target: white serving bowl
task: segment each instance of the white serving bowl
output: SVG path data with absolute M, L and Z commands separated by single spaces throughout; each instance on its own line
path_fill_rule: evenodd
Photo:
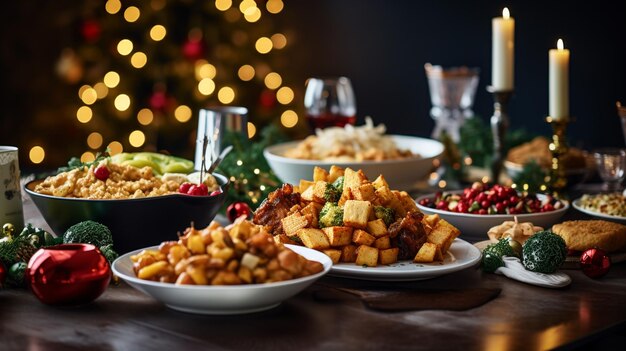
M 179 285 L 145 280 L 137 278 L 133 270 L 130 256 L 138 253 L 142 250 L 137 250 L 126 254 L 116 259 L 112 266 L 113 273 L 133 287 L 145 293 L 173 309 L 185 312 L 201 314 L 239 314 L 256 312 L 266 310 L 277 306 L 283 301 L 299 293 L 328 272 L 333 264 L 330 258 L 321 252 L 295 245 L 284 245 L 288 248 L 310 260 L 321 262 L 324 268 L 322 272 L 310 276 L 279 282 L 263 284 L 251 284 L 227 286 L 207 286 Z M 147 249 L 158 250 L 158 246 L 145 248 Z
M 300 141 L 288 142 L 269 147 L 264 150 L 264 155 L 272 169 L 283 182 L 298 185 L 301 179 L 312 180 L 314 167 L 318 166 L 328 170 L 333 165 L 344 168 L 361 169 L 370 180 L 374 180 L 378 175 L 383 174 L 392 189 L 405 190 L 411 190 L 417 182 L 425 178 L 433 170 L 433 161 L 443 153 L 444 148 L 443 144 L 435 140 L 409 136 L 391 135 L 399 148 L 411 151 L 422 156 L 418 158 L 408 158 L 395 160 L 348 162 L 331 162 L 290 158 L 284 156 L 286 151 L 296 147 Z
M 449 222 L 461 231 L 460 237 L 471 242 L 482 241 L 488 239 L 487 233 L 489 229 L 506 221 L 512 221 L 516 216 L 519 222 L 530 222 L 545 229 L 550 229 L 552 225 L 558 223 L 561 217 L 566 213 L 570 206 L 569 202 L 561 200 L 564 204 L 563 208 L 554 211 L 533 213 L 509 215 L 505 214 L 490 214 L 482 215 L 465 213 L 461 213 L 446 211 L 423 206 L 419 204 L 420 200 L 427 198 L 434 198 L 435 194 L 418 197 L 416 200 L 418 208 L 425 214 L 437 214 L 442 218 Z M 537 197 L 541 200 L 545 199 L 545 195 L 537 194 Z M 461 191 L 450 193 L 463 193 Z

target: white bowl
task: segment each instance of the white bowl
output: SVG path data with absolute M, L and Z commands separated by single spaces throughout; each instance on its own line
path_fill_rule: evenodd
M 137 278 L 133 270 L 130 256 L 138 253 L 142 250 L 137 250 L 126 254 L 116 259 L 112 266 L 113 273 L 130 285 L 163 303 L 170 308 L 180 311 L 201 314 L 238 314 L 262 311 L 278 306 L 281 302 L 295 295 L 306 288 L 329 271 L 333 263 L 325 254 L 305 247 L 290 245 L 285 246 L 308 259 L 320 262 L 324 267 L 323 271 L 314 275 L 275 283 L 238 285 L 232 286 L 198 286 L 156 282 Z M 158 246 L 146 248 L 157 250 Z
M 333 165 L 345 168 L 349 167 L 355 170 L 361 169 L 369 179 L 373 180 L 383 173 L 391 189 L 406 190 L 411 190 L 417 182 L 423 179 L 433 170 L 433 160 L 441 155 L 444 149 L 443 144 L 435 140 L 409 136 L 391 135 L 399 148 L 409 150 L 421 156 L 420 158 L 409 158 L 394 160 L 351 162 L 331 162 L 290 158 L 284 156 L 285 152 L 290 149 L 295 148 L 300 141 L 284 143 L 269 147 L 264 150 L 264 155 L 272 169 L 283 182 L 298 185 L 301 179 L 312 180 L 314 167 L 318 166 L 328 170 Z
M 506 221 L 513 221 L 515 215 L 519 222 L 530 222 L 545 229 L 550 229 L 552 225 L 558 222 L 562 216 L 566 213 L 570 206 L 568 202 L 561 200 L 564 204 L 563 208 L 554 211 L 533 213 L 511 215 L 503 214 L 490 214 L 483 215 L 453 212 L 426 207 L 419 204 L 419 201 L 425 198 L 433 198 L 436 194 L 432 194 L 419 197 L 416 201 L 418 207 L 424 214 L 437 214 L 442 218 L 449 222 L 461 231 L 460 237 L 468 241 L 473 242 L 480 241 L 488 239 L 487 233 L 489 229 Z M 536 194 L 541 201 L 546 197 L 542 194 Z M 463 193 L 462 192 L 450 192 L 453 193 Z

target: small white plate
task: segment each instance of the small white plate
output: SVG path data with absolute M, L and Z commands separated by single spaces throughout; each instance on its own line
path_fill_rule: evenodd
M 581 204 L 581 198 L 577 198 L 579 199 L 574 200 L 572 204 L 575 209 L 579 211 L 594 217 L 615 221 L 623 223 L 626 223 L 626 217 L 616 216 L 606 214 L 598 212 L 583 208 Z
M 455 239 L 452 244 L 445 257 L 443 262 L 427 263 L 415 263 L 411 261 L 400 261 L 394 264 L 374 267 L 365 267 L 356 265 L 353 263 L 342 263 L 333 265 L 330 271 L 329 275 L 348 278 L 377 281 L 408 281 L 429 279 L 462 270 L 471 267 L 480 262 L 481 254 L 479 250 L 471 244 L 461 239 Z
M 270 309 L 277 306 L 283 301 L 295 295 L 306 288 L 329 271 L 333 263 L 325 254 L 305 247 L 290 245 L 285 246 L 308 259 L 322 263 L 324 270 L 317 274 L 301 278 L 274 283 L 227 286 L 206 286 L 178 285 L 144 280 L 137 278 L 133 270 L 130 256 L 138 253 L 142 250 L 130 252 L 116 259 L 112 266 L 113 273 L 130 285 L 163 303 L 170 308 L 185 312 L 201 314 L 217 314 L 221 315 L 250 313 Z M 145 249 L 158 249 L 157 245 Z

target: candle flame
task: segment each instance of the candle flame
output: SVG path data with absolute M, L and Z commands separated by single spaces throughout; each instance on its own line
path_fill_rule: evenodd
M 563 50 L 564 48 L 564 44 L 562 39 L 558 39 L 557 44 L 557 49 L 559 50 Z
M 508 8 L 506 7 L 505 7 L 502 12 L 504 20 L 505 19 L 509 19 L 510 17 L 510 13 Z

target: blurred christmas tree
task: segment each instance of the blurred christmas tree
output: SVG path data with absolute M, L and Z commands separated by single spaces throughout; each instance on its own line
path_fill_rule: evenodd
M 78 90 L 78 99 L 72 119 L 84 132 L 85 148 L 80 160 L 87 161 L 93 159 L 95 153 L 108 147 L 112 154 L 123 151 L 160 150 L 191 158 L 195 144 L 196 117 L 199 109 L 213 105 L 230 105 L 245 106 L 250 110 L 248 128 L 251 139 L 256 133 L 257 128 L 278 121 L 286 128 L 294 127 L 299 120 L 293 106 L 295 92 L 283 71 L 287 68 L 288 32 L 276 30 L 275 17 L 285 8 L 282 0 L 253 1 L 247 0 L 235 3 L 231 0 L 202 1 L 198 0 L 103 1 L 87 0 L 82 2 L 81 18 L 77 20 L 75 46 L 64 49 L 57 65 L 59 75 Z

